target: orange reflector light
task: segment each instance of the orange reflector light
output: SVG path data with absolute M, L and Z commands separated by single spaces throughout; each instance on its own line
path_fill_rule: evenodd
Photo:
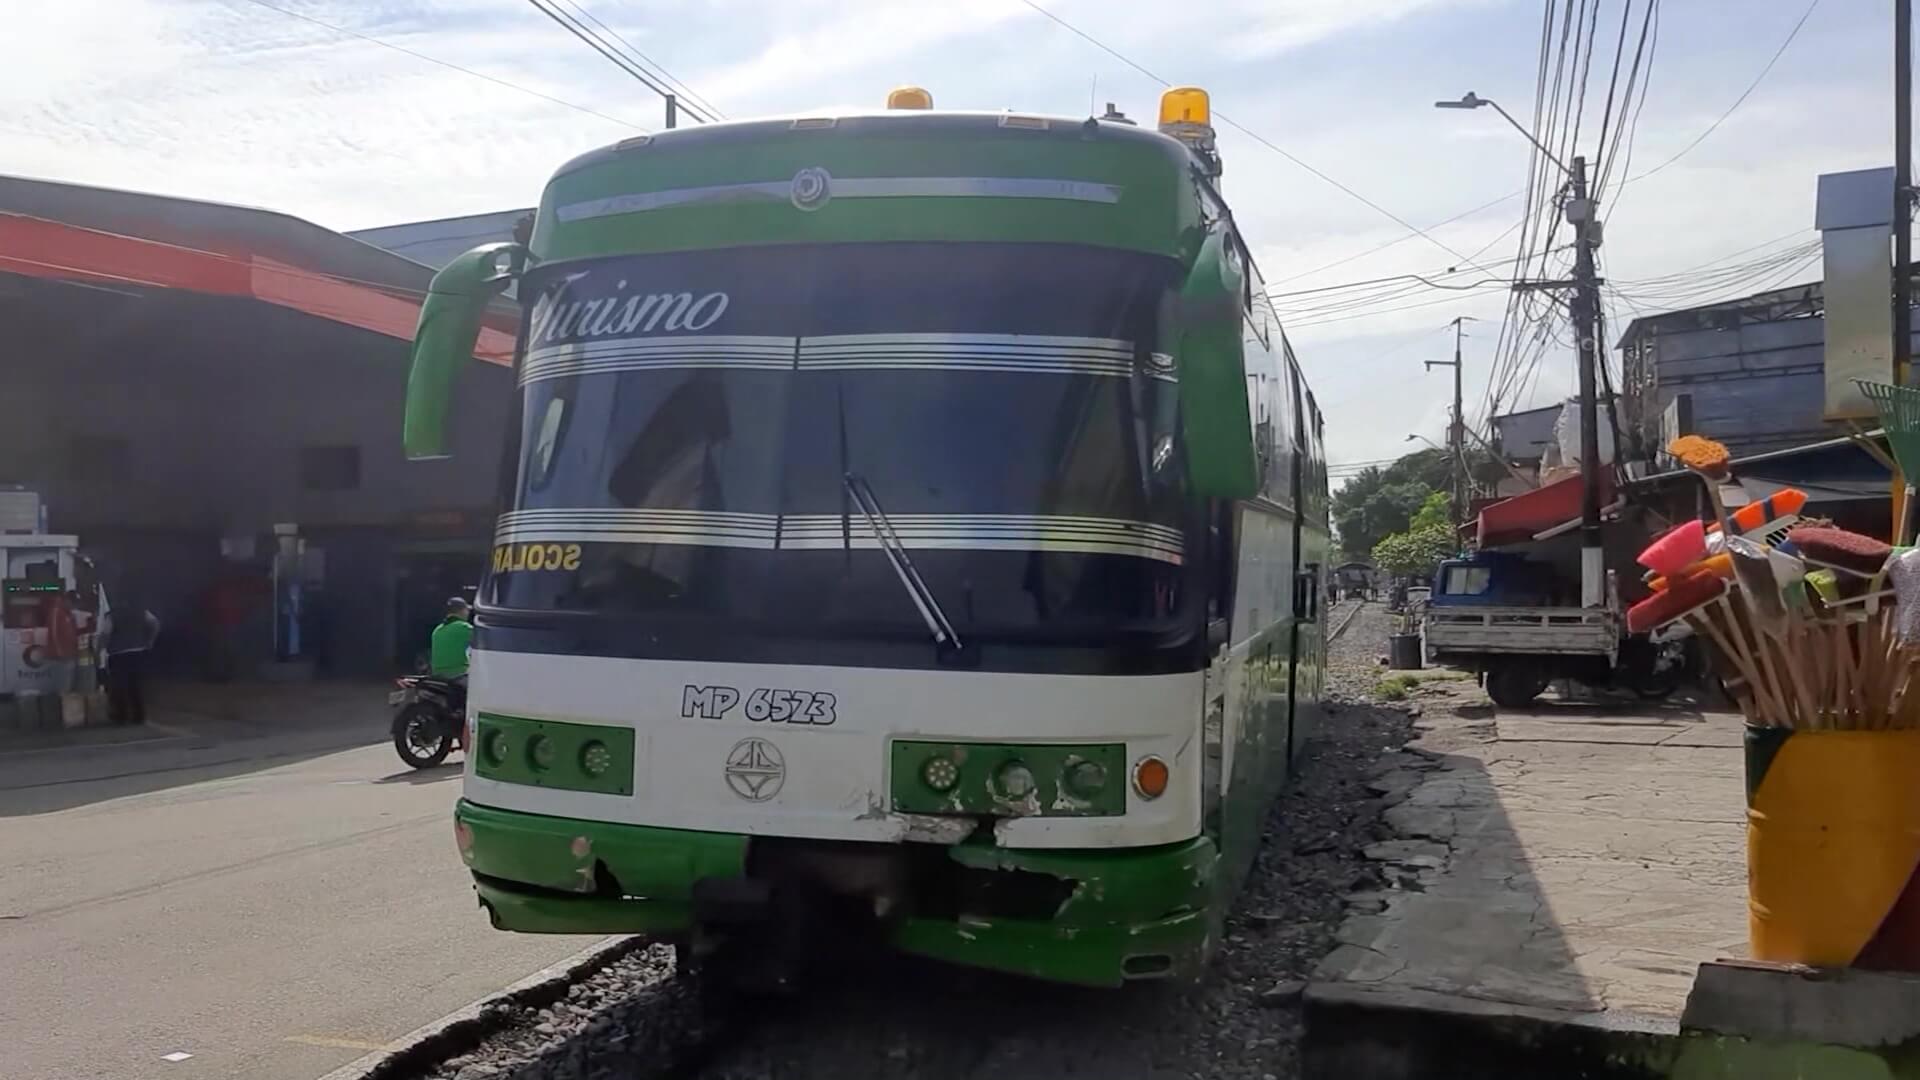
M 1160 797 L 1167 789 L 1170 778 L 1170 769 L 1160 757 L 1150 755 L 1138 760 L 1133 771 L 1133 785 L 1137 793 L 1149 800 Z

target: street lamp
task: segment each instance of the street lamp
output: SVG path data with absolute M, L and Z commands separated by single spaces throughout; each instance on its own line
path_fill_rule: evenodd
M 1407 434 L 1405 441 L 1409 442 L 1417 440 L 1424 442 L 1431 447 L 1442 452 L 1447 452 L 1446 449 L 1425 436 L 1417 434 Z
M 1524 127 L 1493 100 L 1479 97 L 1473 92 L 1469 91 L 1456 101 L 1435 101 L 1435 107 L 1441 109 L 1470 110 L 1486 106 L 1494 108 L 1505 120 L 1525 137 L 1550 161 L 1565 173 L 1571 175 L 1573 170 L 1559 160 Z

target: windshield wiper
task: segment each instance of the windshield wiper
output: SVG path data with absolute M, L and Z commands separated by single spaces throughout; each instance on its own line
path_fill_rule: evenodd
M 946 646 L 956 650 L 962 647 L 956 631 L 910 559 L 903 544 L 884 513 L 866 480 L 855 473 L 844 474 L 843 481 L 846 490 L 874 533 L 883 551 L 926 625 L 937 646 Z

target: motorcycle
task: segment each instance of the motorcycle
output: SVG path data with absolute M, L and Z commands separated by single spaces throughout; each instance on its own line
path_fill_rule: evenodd
M 389 704 L 396 709 L 391 728 L 394 746 L 400 758 L 413 769 L 437 767 L 454 749 L 463 749 L 465 702 L 465 686 L 424 674 L 396 679 L 396 689 L 389 694 Z

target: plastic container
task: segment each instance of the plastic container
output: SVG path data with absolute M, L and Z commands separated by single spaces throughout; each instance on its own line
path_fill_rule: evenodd
M 1920 735 L 1920 731 L 1799 731 L 1749 726 L 1745 740 L 1749 815 L 1748 854 L 1750 943 L 1754 959 L 1786 963 L 1920 972 Z
M 1417 670 L 1423 668 L 1423 639 L 1419 633 L 1395 634 L 1389 636 L 1389 668 L 1395 670 Z

